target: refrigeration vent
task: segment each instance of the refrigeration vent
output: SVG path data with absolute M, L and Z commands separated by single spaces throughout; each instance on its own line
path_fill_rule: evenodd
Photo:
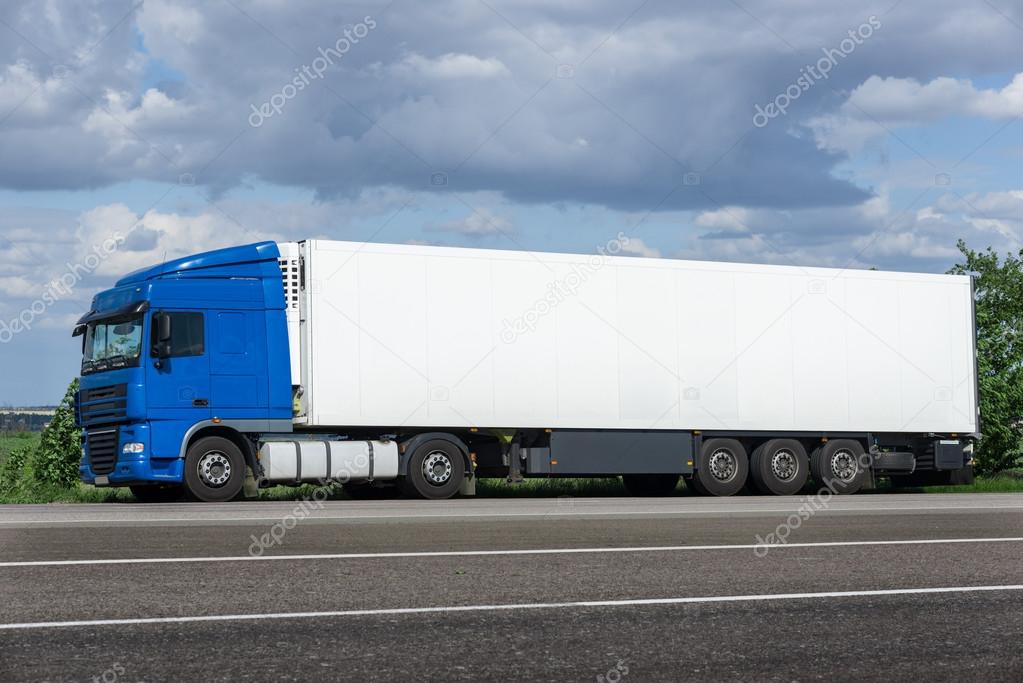
M 280 258 L 279 263 L 282 273 L 283 285 L 288 308 L 294 310 L 299 310 L 300 281 L 300 258 Z

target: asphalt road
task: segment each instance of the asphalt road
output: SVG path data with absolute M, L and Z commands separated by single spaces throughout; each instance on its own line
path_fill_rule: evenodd
M 541 499 L 295 503 L 51 506 L 0 506 L 0 680 L 297 680 L 518 679 L 606 681 L 880 679 L 900 678 L 1021 680 L 1023 672 L 1023 495 L 860 495 L 809 505 L 801 498 Z

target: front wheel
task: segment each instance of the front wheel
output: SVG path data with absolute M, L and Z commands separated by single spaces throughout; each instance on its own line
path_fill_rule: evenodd
M 185 462 L 185 486 L 191 498 L 204 502 L 227 502 L 238 496 L 244 485 L 246 465 L 241 450 L 230 440 L 220 437 L 205 437 L 195 442 L 187 451 Z
M 465 461 L 460 450 L 449 441 L 437 439 L 422 443 L 412 454 L 407 463 L 407 472 L 402 484 L 405 494 L 410 496 L 431 499 L 443 499 L 450 498 L 458 492 L 465 475 Z

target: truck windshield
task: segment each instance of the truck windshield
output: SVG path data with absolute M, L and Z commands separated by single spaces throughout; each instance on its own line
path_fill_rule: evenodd
M 82 368 L 82 373 L 86 374 L 115 368 L 133 366 L 138 364 L 142 346 L 143 315 L 126 318 L 89 322 L 85 335 Z

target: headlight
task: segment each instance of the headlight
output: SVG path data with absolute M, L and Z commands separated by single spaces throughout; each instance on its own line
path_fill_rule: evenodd
M 144 452 L 144 444 L 139 442 L 130 442 L 123 445 L 122 452 L 124 454 L 140 454 Z

